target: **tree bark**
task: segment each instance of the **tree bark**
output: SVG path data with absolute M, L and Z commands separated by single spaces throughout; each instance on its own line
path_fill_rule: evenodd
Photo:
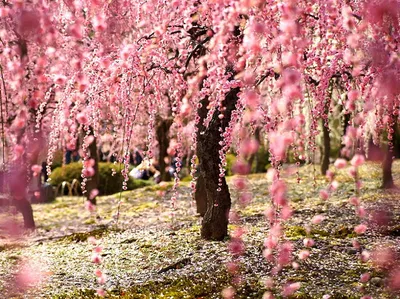
M 331 151 L 331 147 L 330 143 L 331 141 L 329 132 L 329 128 L 325 125 L 325 121 L 326 120 L 322 119 L 323 141 L 323 154 L 321 166 L 321 171 L 322 175 L 326 175 L 326 173 L 329 168 Z
M 395 186 L 392 173 L 392 166 L 393 160 L 395 156 L 395 151 L 399 150 L 398 149 L 398 141 L 397 141 L 399 134 L 397 126 L 397 122 L 398 121 L 394 122 L 391 128 L 394 132 L 392 138 L 393 145 L 393 149 L 391 150 L 388 144 L 386 152 L 382 165 L 383 174 L 382 181 L 382 188 L 386 189 L 390 189 L 395 187 Z
M 86 196 L 87 200 L 91 202 L 92 204 L 96 205 L 96 197 L 92 198 L 90 198 L 91 193 L 93 189 L 98 189 L 100 175 L 99 174 L 99 159 L 97 147 L 97 141 L 95 137 L 93 141 L 89 146 L 88 148 L 89 154 L 91 159 L 94 159 L 95 162 L 93 167 L 95 172 L 93 176 L 88 178 L 87 177 L 86 187 L 87 193 L 86 191 Z M 91 130 L 91 134 L 93 134 L 92 128 Z
M 156 130 L 156 136 L 159 146 L 159 156 L 158 161 L 160 169 L 161 182 L 162 181 L 170 181 L 171 179 L 170 173 L 166 170 L 167 166 L 165 162 L 165 158 L 168 157 L 167 149 L 168 149 L 170 141 L 169 136 L 169 130 L 173 122 L 171 118 L 166 118 L 168 119 L 159 119 L 157 123 Z
M 33 229 L 35 228 L 35 224 L 34 220 L 32 207 L 30 202 L 25 198 L 20 198 L 22 199 L 14 199 L 13 203 L 17 210 L 22 214 L 24 223 L 24 227 L 28 229 Z
M 196 188 L 195 197 L 197 212 L 200 216 L 204 216 L 207 210 L 207 195 L 205 187 L 205 182 L 204 178 L 200 173 L 198 176 L 196 183 Z
M 202 106 L 198 109 L 198 113 L 200 120 L 198 124 L 197 143 L 197 154 L 199 161 L 199 167 L 200 175 L 204 180 L 205 198 L 207 208 L 202 221 L 201 235 L 204 239 L 211 240 L 223 240 L 228 234 L 228 220 L 231 204 L 231 200 L 229 190 L 224 176 L 221 181 L 221 186 L 218 185 L 220 171 L 218 166 L 220 162 L 219 151 L 221 148 L 220 142 L 222 139 L 220 130 L 221 128 L 223 133 L 228 126 L 230 121 L 238 99 L 239 88 L 234 88 L 227 93 L 222 104 L 226 108 L 223 112 L 224 117 L 219 120 L 220 111 L 215 111 L 207 128 L 203 125 L 203 121 L 206 117 L 208 112 L 207 107 L 209 102 L 207 97 L 201 101 Z

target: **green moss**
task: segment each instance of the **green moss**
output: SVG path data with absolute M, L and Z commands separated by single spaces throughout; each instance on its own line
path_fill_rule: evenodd
M 83 242 L 87 241 L 88 238 L 92 236 L 96 238 L 102 237 L 104 235 L 112 231 L 117 232 L 122 231 L 119 229 L 115 229 L 117 228 L 110 229 L 106 227 L 99 227 L 99 228 L 86 232 L 80 232 L 74 233 L 70 235 L 65 236 L 58 241 L 62 242 L 66 242 L 64 241 L 71 242 Z
M 357 236 L 353 229 L 343 225 L 341 226 L 333 232 L 332 236 L 336 238 L 342 238 L 340 239 L 349 238 L 353 238 Z
M 327 232 L 322 230 L 316 229 L 311 229 L 310 233 L 308 235 L 305 228 L 301 226 L 290 226 L 285 228 L 285 234 L 288 239 L 293 240 L 297 240 L 304 237 L 308 236 L 314 238 L 323 237 L 327 237 L 331 234 Z
M 112 163 L 107 163 L 99 162 L 99 184 L 98 188 L 101 195 L 114 194 L 120 192 L 122 188 L 123 177 L 119 170 L 119 166 Z M 82 162 L 74 162 L 54 169 L 50 177 L 51 179 L 50 183 L 54 186 L 57 187 L 65 181 L 70 183 L 74 180 L 81 182 Z M 154 184 L 151 180 L 142 180 L 134 179 L 130 177 L 127 186 L 128 190 L 132 190 Z M 112 169 L 116 169 L 116 173 L 113 177 L 112 173 Z

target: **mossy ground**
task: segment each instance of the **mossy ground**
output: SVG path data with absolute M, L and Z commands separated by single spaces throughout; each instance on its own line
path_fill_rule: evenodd
M 97 284 L 94 272 L 95 267 L 90 260 L 92 246 L 86 241 L 89 236 L 101 238 L 103 262 L 101 266 L 109 278 L 106 284 L 107 298 L 221 298 L 221 289 L 232 284 L 232 277 L 226 272 L 225 264 L 232 259 L 227 250 L 227 242 L 208 242 L 201 239 L 199 233 L 201 220 L 195 215 L 195 208 L 189 197 L 190 190 L 185 182 L 179 190 L 179 208 L 173 214 L 170 207 L 171 183 L 167 187 L 167 192 L 161 196 L 162 187 L 153 186 L 100 198 L 96 216 L 84 211 L 83 198 L 75 197 L 58 198 L 54 203 L 33 206 L 38 230 L 19 239 L 9 240 L 0 235 L 0 294 L 6 294 L 8 284 L 13 278 L 19 264 L 26 259 L 38 263 L 45 274 L 43 282 L 25 293 L 9 292 L 5 298 L 96 298 L 95 291 Z M 288 195 L 295 212 L 291 220 L 285 224 L 285 237 L 293 242 L 297 252 L 303 248 L 302 241 L 307 235 L 316 241 L 308 261 L 299 261 L 300 269 L 285 268 L 279 276 L 278 283 L 301 282 L 302 287 L 292 298 L 321 298 L 323 294 L 330 294 L 334 298 L 360 298 L 363 294 L 358 291 L 360 275 L 368 270 L 375 277 L 385 278 L 385 274 L 373 270 L 370 264 L 360 262 L 359 252 L 353 249 L 351 243 L 355 235 L 352 228 L 360 222 L 347 199 L 354 194 L 354 181 L 342 170 L 336 178 L 341 185 L 326 203 L 319 199 L 319 190 L 329 184 L 323 176 L 313 176 L 313 165 L 300 168 L 301 183 L 297 184 L 295 175 L 281 174 L 289 183 Z M 254 194 L 253 202 L 245 208 L 238 207 L 236 193 L 232 188 L 233 206 L 241 216 L 241 221 L 230 225 L 230 231 L 241 224 L 247 231 L 245 238 L 246 252 L 240 258 L 242 283 L 237 285 L 237 298 L 261 298 L 266 289 L 263 282 L 270 274 L 272 266 L 262 256 L 263 242 L 268 230 L 268 225 L 263 215 L 270 202 L 265 174 L 247 176 Z M 369 164 L 359 169 L 363 185 L 361 198 L 368 211 L 389 206 L 393 216 L 392 225 L 384 231 L 371 230 L 359 239 L 364 249 L 370 250 L 377 244 L 389 243 L 398 244 L 400 209 L 400 195 L 395 191 L 388 192 L 380 189 L 380 165 Z M 382 287 L 366 283 L 366 292 L 377 298 L 396 298 Z M 314 225 L 308 235 L 305 228 L 316 214 L 323 214 L 327 219 L 319 225 Z M 400 163 L 396 162 L 394 166 L 395 178 L 400 174 Z M 120 216 L 117 223 L 115 216 L 121 199 Z M 20 215 L 12 216 L 20 221 Z

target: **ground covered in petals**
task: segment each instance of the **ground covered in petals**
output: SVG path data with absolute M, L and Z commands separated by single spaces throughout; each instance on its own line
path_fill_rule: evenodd
M 155 185 L 136 190 L 99 198 L 97 216 L 85 211 L 82 197 L 63 197 L 50 204 L 34 205 L 34 213 L 38 228 L 36 232 L 12 239 L 6 237 L 0 231 L 0 293 L 7 298 L 96 298 L 95 292 L 98 286 L 94 271 L 97 267 L 91 262 L 92 246 L 87 240 L 90 235 L 101 239 L 103 263 L 100 267 L 107 276 L 106 289 L 108 298 L 221 298 L 221 290 L 234 284 L 225 264 L 231 260 L 227 247 L 229 240 L 222 242 L 211 242 L 202 240 L 199 235 L 201 219 L 196 216 L 194 203 L 190 201 L 190 190 L 184 182 L 179 190 L 180 196 L 178 210 L 172 211 L 170 207 L 171 183 L 163 189 Z M 346 169 L 339 172 L 337 179 L 340 185 L 327 201 L 320 200 L 319 192 L 329 184 L 327 179 L 319 175 L 313 166 L 302 166 L 299 175 L 302 182 L 298 183 L 296 174 L 281 174 L 289 182 L 291 206 L 295 209 L 294 215 L 285 225 L 285 238 L 294 242 L 298 269 L 286 268 L 277 276 L 277 283 L 271 290 L 280 298 L 279 287 L 288 282 L 301 282 L 301 287 L 291 298 L 321 298 L 325 293 L 334 298 L 360 298 L 365 294 L 378 298 L 396 298 L 385 289 L 387 281 L 385 273 L 373 268 L 371 262 L 361 262 L 361 252 L 389 244 L 399 249 L 400 223 L 400 194 L 397 190 L 381 191 L 381 172 L 379 164 L 368 164 L 360 169 L 360 176 L 363 183 L 360 198 L 367 212 L 367 232 L 358 238 L 362 249 L 353 249 L 352 242 L 355 237 L 354 228 L 360 221 L 348 199 L 355 194 L 355 182 L 347 173 Z M 237 298 L 261 298 L 267 289 L 264 282 L 271 274 L 272 265 L 263 258 L 263 243 L 269 227 L 263 213 L 271 202 L 268 193 L 268 182 L 264 173 L 248 176 L 255 197 L 246 208 L 240 208 L 236 202 L 237 195 L 232 186 L 233 205 L 242 218 L 239 223 L 230 224 L 230 231 L 240 225 L 246 229 L 245 243 L 246 251 L 240 258 L 241 281 L 235 283 Z M 24 291 L 10 288 L 21 266 L 27 263 L 39 274 L 37 278 L 41 282 Z M 308 259 L 303 261 L 298 260 L 297 253 L 304 248 L 303 241 L 306 236 L 314 238 L 315 244 Z M 376 210 L 390 213 L 390 221 L 384 227 L 375 225 L 371 219 Z M 313 225 L 309 235 L 305 228 L 315 215 L 322 215 L 326 219 L 318 225 Z M 368 271 L 372 278 L 363 285 L 365 292 L 360 291 L 360 275 Z M 400 186 L 400 163 L 396 161 L 394 167 L 395 183 Z M 120 216 L 117 223 L 115 216 L 121 200 Z M 14 219 L 20 220 L 20 215 L 13 215 Z M 37 282 L 33 276 L 32 282 Z

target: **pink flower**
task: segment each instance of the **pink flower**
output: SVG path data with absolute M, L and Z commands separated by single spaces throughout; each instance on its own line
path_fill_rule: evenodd
M 341 169 L 347 166 L 347 161 L 344 159 L 340 158 L 336 160 L 334 164 L 334 165 L 337 169 Z
M 262 299 L 275 299 L 274 295 L 270 292 L 265 292 L 263 295 Z
M 95 271 L 95 275 L 98 277 L 99 277 L 103 274 L 101 270 L 100 269 L 96 269 Z
M 398 267 L 391 272 L 389 276 L 389 280 L 388 284 L 390 289 L 394 291 L 396 291 L 400 290 L 400 268 Z
M 107 27 L 106 19 L 104 15 L 98 15 L 100 16 L 95 16 L 92 21 L 93 26 L 95 30 L 100 32 L 104 31 Z
M 359 97 L 359 92 L 356 90 L 352 90 L 348 92 L 348 99 L 353 102 L 354 101 L 358 99 Z
M 314 246 L 315 243 L 313 239 L 309 238 L 305 238 L 303 241 L 304 246 L 306 247 L 310 247 Z
M 232 274 L 236 273 L 239 269 L 238 265 L 236 263 L 232 262 L 228 262 L 226 266 L 227 267 L 227 271 Z
M 85 125 L 87 125 L 89 122 L 89 120 L 85 113 L 81 112 L 82 113 L 78 113 L 76 118 L 78 122 L 79 123 Z
M 301 285 L 301 283 L 299 282 L 294 283 L 288 284 L 283 287 L 283 290 L 282 295 L 287 297 L 293 295 L 296 291 L 300 289 Z
M 370 253 L 368 251 L 364 250 L 365 251 L 362 251 L 361 255 L 361 259 L 363 262 L 367 262 L 370 258 Z
M 359 206 L 358 208 L 357 206 L 356 213 L 360 218 L 364 218 L 366 215 L 367 214 L 365 210 L 362 206 Z
M 288 206 L 284 206 L 281 211 L 281 217 L 283 220 L 287 220 L 291 217 L 293 213 L 293 209 L 290 206 L 286 205 Z
M 36 164 L 32 166 L 31 169 L 36 175 L 40 173 L 42 169 L 43 168 L 39 165 Z
M 234 179 L 234 184 L 237 189 L 242 190 L 246 188 L 247 187 L 247 183 L 245 179 L 241 177 L 239 177 Z
M 330 189 L 334 191 L 338 189 L 339 185 L 340 184 L 336 181 L 332 181 L 330 185 Z
M 314 224 L 320 224 L 325 218 L 325 217 L 321 215 L 317 215 L 313 217 L 311 221 L 313 225 Z
M 352 196 L 352 198 L 351 196 L 349 200 L 350 204 L 351 204 L 355 206 L 358 206 L 360 203 L 360 199 L 358 197 Z
M 8 16 L 10 11 L 10 9 L 6 7 L 1 7 L 0 10 L 0 18 L 3 18 Z
M 98 283 L 101 284 L 105 284 L 106 280 L 107 282 L 107 277 L 104 273 L 99 277 L 98 278 Z
M 243 161 L 237 161 L 233 166 L 232 168 L 233 172 L 237 174 L 244 175 L 248 174 L 250 171 L 250 166 L 247 162 Z
M 360 277 L 360 282 L 365 283 L 369 281 L 371 276 L 370 273 L 366 272 L 367 273 L 363 273 Z
M 94 253 L 91 258 L 91 261 L 96 264 L 100 264 L 102 261 L 101 257 L 96 253 Z
M 329 194 L 327 190 L 326 189 L 322 189 L 319 193 L 320 198 L 323 200 L 327 200 L 329 198 Z
M 310 254 L 310 251 L 308 250 L 301 250 L 299 253 L 299 259 L 304 260 L 308 258 Z
M 235 294 L 235 289 L 232 287 L 228 287 L 223 289 L 221 294 L 224 299 L 233 299 Z
M 90 177 L 94 176 L 95 172 L 94 168 L 92 167 L 88 167 L 84 169 L 83 169 L 82 173 L 84 176 L 85 177 Z
M 358 154 L 354 155 L 354 156 L 350 162 L 352 166 L 353 166 L 357 167 L 362 165 L 365 161 L 365 159 L 363 155 Z
M 243 155 L 248 156 L 258 151 L 259 145 L 258 141 L 253 138 L 245 140 L 244 140 L 241 145 L 241 149 L 240 150 Z
M 367 226 L 363 224 L 361 224 L 357 226 L 354 229 L 354 231 L 358 234 L 364 234 L 366 232 L 367 228 Z
M 270 236 L 267 237 L 264 242 L 264 246 L 270 249 L 272 249 L 276 247 L 278 243 L 279 239 L 276 237 L 270 235 Z
M 89 197 L 90 199 L 94 199 L 99 193 L 99 190 L 98 189 L 95 189 L 91 190 Z
M 96 206 L 91 203 L 90 201 L 86 201 L 85 203 L 85 207 L 87 211 L 88 210 L 91 214 L 92 213 L 96 210 Z
M 106 295 L 105 290 L 102 288 L 98 288 L 96 292 L 98 296 L 103 297 Z
M 242 240 L 236 238 L 232 238 L 228 245 L 228 250 L 229 250 L 231 254 L 236 255 L 241 255 L 244 253 L 245 249 L 245 248 L 244 244 Z

